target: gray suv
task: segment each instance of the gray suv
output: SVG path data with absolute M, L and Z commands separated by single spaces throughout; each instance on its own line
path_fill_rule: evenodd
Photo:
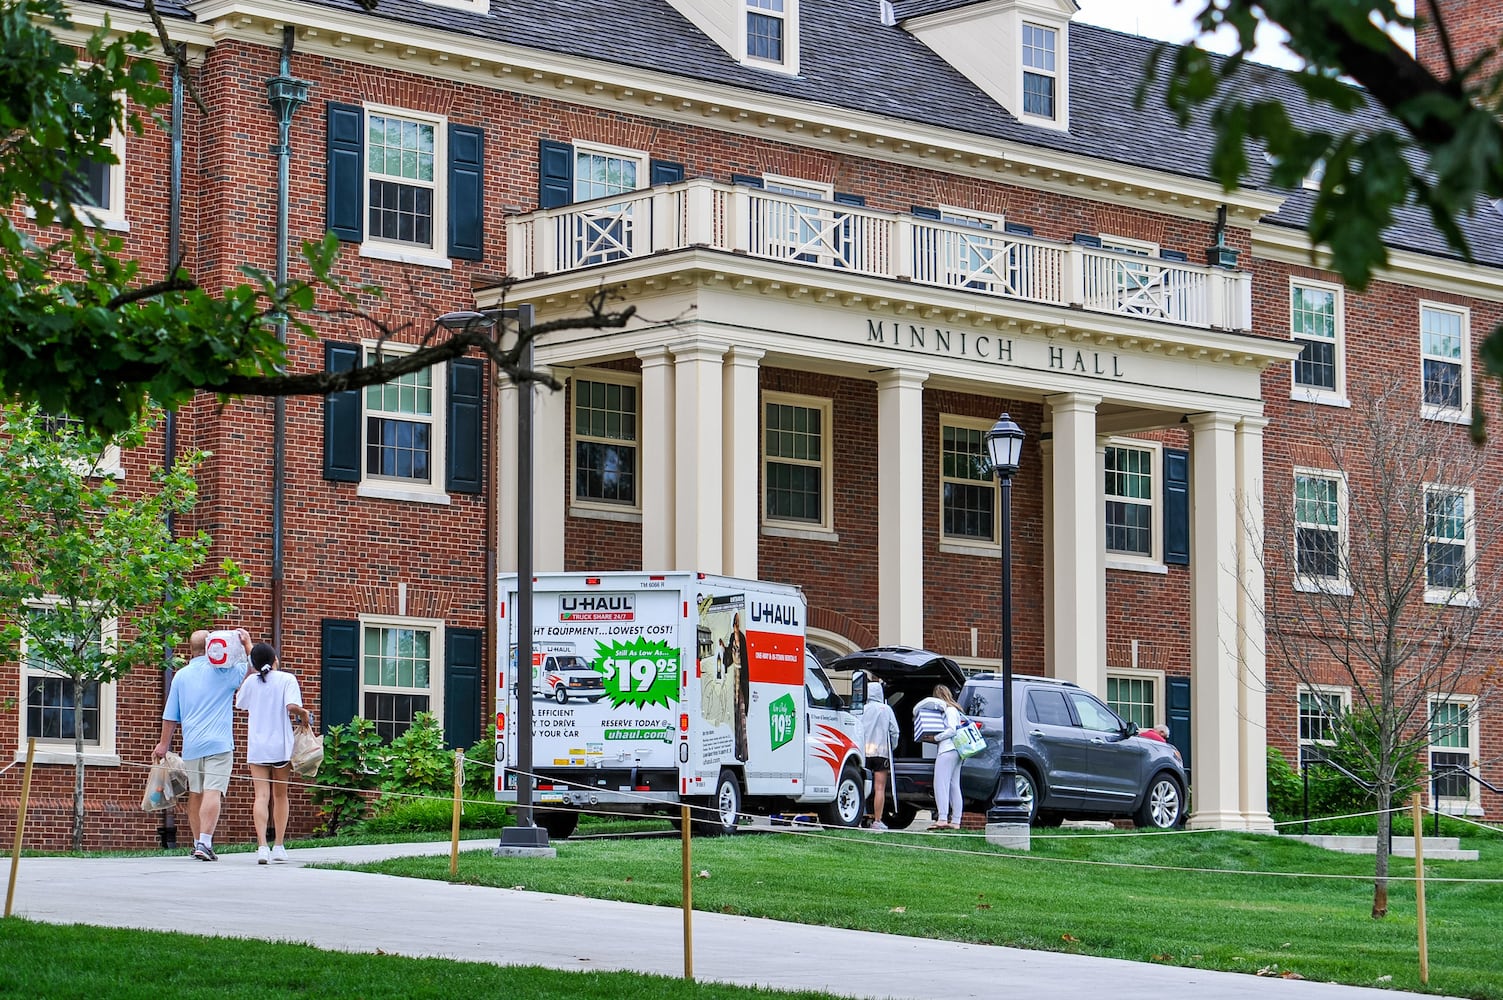
M 1018 763 L 1018 790 L 1034 823 L 1053 826 L 1065 819 L 1131 818 L 1138 827 L 1169 829 L 1185 821 L 1188 782 L 1176 747 L 1143 737 L 1096 696 L 1074 684 L 1043 677 L 1013 675 L 1014 747 Z M 993 803 L 998 788 L 1002 730 L 1003 683 L 1000 675 L 982 674 L 966 679 L 954 660 L 909 647 L 878 647 L 842 656 L 826 667 L 832 672 L 869 673 L 881 681 L 902 733 L 892 766 L 898 805 L 887 802 L 884 822 L 898 828 L 909 826 L 918 809 L 933 807 L 933 747 L 913 740 L 912 708 L 940 683 L 957 692 L 962 709 L 981 726 L 988 747 L 962 764 L 962 790 L 968 810 L 985 811 Z M 863 685 L 857 680 L 852 686 L 858 702 Z

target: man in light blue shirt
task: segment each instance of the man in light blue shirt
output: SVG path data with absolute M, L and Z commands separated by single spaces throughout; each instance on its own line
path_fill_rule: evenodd
M 222 638 L 216 638 L 217 648 L 211 657 L 207 648 L 211 634 L 204 630 L 195 631 L 190 638 L 191 659 L 188 664 L 174 675 L 162 716 L 161 740 L 152 753 L 156 761 L 165 757 L 177 727 L 183 730 L 183 758 L 189 774 L 188 814 L 194 842 L 192 857 L 205 861 L 218 861 L 212 845 L 224 794 L 228 789 L 233 763 L 233 704 L 236 693 L 247 672 L 251 642 L 248 631 L 239 628 L 234 635 L 244 647 L 245 657 L 227 655 Z

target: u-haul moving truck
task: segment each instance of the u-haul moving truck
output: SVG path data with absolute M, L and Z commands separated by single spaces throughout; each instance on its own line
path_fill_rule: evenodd
M 505 643 L 497 673 L 497 799 L 516 800 L 516 721 L 523 696 L 531 713 L 536 819 L 555 838 L 572 834 L 580 812 L 629 813 L 676 812 L 679 801 L 704 806 L 701 832 L 733 832 L 739 814 L 815 808 L 827 825 L 856 826 L 862 815 L 866 776 L 858 721 L 805 647 L 806 601 L 794 587 L 685 572 L 660 573 L 623 572 L 594 574 L 554 573 L 536 575 L 533 590 L 533 677 L 517 677 L 517 581 L 514 575 L 501 578 L 499 618 Z M 545 667 L 549 660 L 571 666 L 550 685 Z

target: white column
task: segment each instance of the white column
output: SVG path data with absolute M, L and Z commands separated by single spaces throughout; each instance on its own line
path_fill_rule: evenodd
M 877 375 L 878 427 L 876 460 L 878 481 L 878 639 L 884 645 L 924 646 L 923 595 L 924 488 L 923 465 L 923 386 L 926 374 L 894 369 Z
M 1193 811 L 1189 824 L 1195 828 L 1241 829 L 1244 825 L 1239 784 L 1241 754 L 1238 713 L 1240 702 L 1238 556 L 1236 417 L 1221 413 L 1205 413 L 1189 417 L 1192 428 L 1191 606 Z
M 674 409 L 675 471 L 673 490 L 675 495 L 673 568 L 719 574 L 723 567 L 722 508 L 722 421 L 723 361 L 727 348 L 726 344 L 697 339 L 668 345 L 674 357 Z
M 638 456 L 638 494 L 642 515 L 642 568 L 647 571 L 664 570 L 674 566 L 674 523 L 675 497 L 673 487 L 675 462 L 674 391 L 673 358 L 666 347 L 660 346 L 636 352 L 642 367 L 642 386 L 639 399 Z
M 1053 585 L 1055 576 L 1053 527 L 1054 523 L 1054 449 L 1052 433 L 1047 431 L 1040 441 L 1040 458 L 1042 465 L 1042 479 L 1043 591 L 1045 595 L 1053 595 Z M 1043 616 L 1044 662 L 1045 676 L 1058 676 L 1055 665 L 1054 618 L 1050 612 Z M 1047 605 L 1052 608 L 1053 598 L 1049 596 Z
M 1097 694 L 1105 694 L 1105 667 L 1102 638 L 1104 631 L 1104 556 L 1099 540 L 1099 496 L 1103 490 L 1098 471 L 1096 408 L 1102 397 L 1087 394 L 1069 393 L 1047 397 L 1052 423 L 1052 505 L 1050 526 L 1051 558 L 1048 614 L 1053 642 L 1053 676 L 1071 681 Z
M 758 434 L 760 423 L 759 363 L 765 351 L 733 346 L 726 354 L 723 376 L 723 462 L 722 466 L 724 574 L 750 579 L 757 579 L 760 512 L 759 481 L 760 452 Z
M 494 457 L 495 467 L 489 471 L 494 477 L 494 495 L 497 506 L 497 573 L 515 573 L 517 566 L 517 533 L 518 507 L 517 486 L 518 398 L 516 386 L 510 379 L 503 379 L 495 400 L 498 407 L 498 439 Z
M 567 384 L 573 369 L 559 366 L 539 366 L 566 387 L 555 392 L 541 385 L 534 390 L 533 420 L 534 442 L 533 564 L 535 572 L 562 571 L 565 567 L 565 512 L 569 494 L 566 472 L 567 445 L 565 432 L 567 409 Z
M 1241 808 L 1247 829 L 1263 832 L 1276 832 L 1267 809 L 1266 754 L 1267 738 L 1266 649 L 1263 544 L 1264 540 L 1263 431 L 1268 422 L 1264 417 L 1243 417 L 1236 427 L 1236 455 L 1238 479 L 1239 555 L 1238 635 L 1242 682 L 1240 686 L 1239 723 Z

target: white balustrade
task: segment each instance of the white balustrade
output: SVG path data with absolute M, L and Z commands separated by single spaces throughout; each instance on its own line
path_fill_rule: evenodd
M 993 230 L 698 179 L 541 211 L 507 220 L 508 266 L 513 278 L 564 272 L 697 245 L 813 267 L 958 289 L 994 297 L 1043 303 L 1204 328 L 1249 329 L 1251 310 L 1250 274 Z

